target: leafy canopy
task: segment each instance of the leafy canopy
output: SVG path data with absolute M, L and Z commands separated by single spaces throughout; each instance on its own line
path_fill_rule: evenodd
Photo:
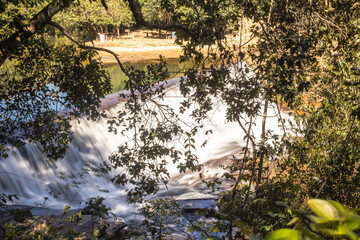
M 0 156 L 6 156 L 8 145 L 20 146 L 26 142 L 31 141 L 40 143 L 45 153 L 52 159 L 56 159 L 64 155 L 66 147 L 71 138 L 70 131 L 70 121 L 81 116 L 82 114 L 93 119 L 98 118 L 101 114 L 95 109 L 99 106 L 100 100 L 111 89 L 109 76 L 97 58 L 95 52 L 90 50 L 82 50 L 74 45 L 54 46 L 47 41 L 45 29 L 40 29 L 36 34 L 24 41 L 0 68 Z M 1 17 L 1 33 L 2 47 L 5 40 L 26 24 L 34 9 L 21 10 L 27 7 L 21 4 L 8 4 Z M 37 10 L 42 6 L 36 5 Z

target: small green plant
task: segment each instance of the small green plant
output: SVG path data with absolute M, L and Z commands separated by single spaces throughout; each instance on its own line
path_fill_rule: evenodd
M 139 213 L 143 215 L 145 218 L 140 225 L 133 230 L 131 234 L 134 236 L 141 236 L 145 238 L 156 239 L 163 239 L 164 236 L 171 234 L 171 230 L 168 228 L 168 224 L 175 220 L 173 219 L 182 215 L 181 209 L 169 198 L 162 198 L 156 199 L 151 201 L 139 210 Z
M 110 208 L 106 207 L 106 205 L 102 202 L 106 199 L 102 197 L 92 197 L 86 202 L 86 206 L 87 207 L 83 208 L 82 213 L 85 214 L 91 215 L 94 217 L 98 217 L 102 219 L 109 217 L 110 213 Z
M 62 217 L 57 217 L 52 215 L 45 217 L 31 216 L 30 210 L 18 209 L 10 210 L 10 213 L 15 219 L 18 223 L 11 221 L 7 223 L 0 225 L 0 239 L 8 239 L 6 240 L 19 239 L 29 240 L 38 239 L 73 239 L 79 237 L 81 237 L 82 233 L 76 231 L 73 225 L 77 225 L 81 219 L 81 211 L 75 213 L 67 216 L 71 206 L 66 206 Z M 64 222 L 70 223 L 64 229 Z M 65 220 L 63 218 L 66 216 Z
M 86 203 L 86 207 L 82 210 L 82 213 L 85 214 L 91 215 L 92 225 L 92 237 L 96 239 L 96 238 L 101 236 L 105 234 L 105 231 L 108 226 L 108 224 L 106 223 L 102 224 L 99 228 L 95 228 L 94 225 L 94 221 L 96 217 L 100 218 L 101 219 L 105 219 L 110 217 L 110 215 L 111 215 L 115 216 L 110 212 L 110 208 L 109 208 L 102 202 L 106 199 L 102 197 L 94 197 L 89 199 Z
M 294 226 L 293 229 L 279 229 L 270 234 L 266 238 L 266 240 L 296 239 L 314 239 L 314 240 L 331 238 L 332 239 L 345 239 L 358 240 L 359 238 L 356 231 L 360 230 L 360 216 L 356 214 L 355 210 L 348 209 L 338 202 L 328 200 L 314 199 L 309 199 L 308 204 L 313 214 L 308 215 L 310 222 L 309 226 L 311 230 L 308 230 L 300 219 L 296 217 L 291 220 L 288 225 Z

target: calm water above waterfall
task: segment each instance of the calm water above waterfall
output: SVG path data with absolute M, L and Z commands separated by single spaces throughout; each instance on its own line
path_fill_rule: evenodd
M 125 198 L 125 187 L 112 184 L 109 180 L 115 172 L 107 174 L 96 174 L 92 172 L 85 174 L 86 170 L 99 167 L 118 146 L 127 141 L 130 136 L 116 135 L 108 132 L 108 126 L 105 119 L 97 122 L 84 120 L 73 122 L 73 141 L 70 145 L 65 158 L 52 164 L 47 161 L 39 146 L 35 144 L 27 144 L 20 149 L 12 148 L 7 159 L 0 159 L 0 193 L 16 194 L 21 198 L 16 204 L 32 205 L 43 202 L 44 197 L 48 197 L 47 207 L 63 209 L 65 204 L 69 204 L 76 208 L 81 206 L 89 197 L 102 196 L 106 198 L 106 204 L 119 216 L 125 218 L 132 216 L 136 209 L 136 205 L 129 205 Z M 226 165 L 230 163 L 230 159 L 234 154 L 239 153 L 244 145 L 244 133 L 236 123 L 226 123 L 225 119 L 226 113 L 224 105 L 219 101 L 217 101 L 216 111 L 209 113 L 204 129 L 199 132 L 196 137 L 196 153 L 204 167 L 203 173 L 210 178 L 219 172 L 219 165 Z M 171 175 L 170 188 L 176 199 L 185 199 L 208 198 L 213 197 L 201 183 L 197 173 L 191 173 L 179 174 L 177 168 L 170 162 L 168 168 Z M 159 100 L 160 103 L 169 105 L 178 112 L 182 98 L 177 85 L 167 88 L 164 100 Z M 281 134 L 275 114 L 274 106 L 269 108 L 267 127 L 275 132 Z M 261 117 L 257 117 L 256 122 L 255 136 L 260 136 L 261 128 Z M 115 115 L 117 111 L 123 107 L 123 103 L 119 103 L 109 110 L 109 115 Z M 192 123 L 192 118 L 186 113 L 180 116 L 184 122 Z M 162 188 L 156 197 L 167 196 L 167 191 Z M 213 135 L 205 135 L 205 130 L 213 130 Z M 204 147 L 200 147 L 204 140 L 208 140 L 208 144 Z M 233 71 L 233 77 L 237 76 L 237 72 Z M 183 145 L 179 144 L 179 149 Z
M 126 75 L 122 72 L 117 64 L 110 64 L 105 66 L 110 75 L 111 79 L 112 87 L 112 92 L 110 93 L 115 93 L 124 90 L 125 84 L 125 80 L 127 80 L 128 79 Z M 189 67 L 190 63 L 185 63 L 179 64 L 178 59 L 166 59 L 166 61 L 168 65 L 168 69 L 170 76 L 170 77 L 175 76 L 182 73 L 184 69 L 184 68 Z M 124 67 L 128 67 L 132 66 L 136 69 L 141 70 L 146 70 L 146 66 L 153 63 L 158 63 L 157 59 L 152 61 L 129 63 L 123 63 Z

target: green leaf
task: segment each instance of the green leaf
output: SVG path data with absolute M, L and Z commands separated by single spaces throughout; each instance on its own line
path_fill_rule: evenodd
M 264 202 L 267 200 L 260 198 L 258 198 L 254 200 L 253 199 L 252 203 Z
M 265 229 L 266 231 L 270 231 L 271 227 L 271 225 L 265 225 L 267 226 L 263 226 L 259 229 Z
M 290 207 L 285 203 L 280 201 L 276 201 L 275 204 L 279 206 L 281 206 L 286 208 Z
M 297 217 L 293 218 L 287 225 L 290 226 L 296 224 L 300 219 Z
M 351 211 L 347 209 L 341 204 L 337 202 L 329 200 L 327 202 L 331 203 L 336 209 L 340 215 L 344 216 L 345 215 L 349 215 L 347 214 L 351 213 Z
M 353 231 L 347 230 L 346 231 L 346 235 L 352 240 L 358 240 L 359 238 Z
M 328 225 L 332 222 L 328 220 L 328 219 L 320 217 L 313 215 L 308 215 L 308 217 L 313 223 L 318 224 L 323 224 L 327 225 L 326 224 Z
M 71 207 L 70 205 L 66 205 L 64 211 L 64 215 L 68 213 L 68 212 Z
M 352 214 L 348 216 L 346 216 L 344 225 L 345 225 L 347 229 L 353 230 L 357 230 L 360 229 L 360 216 L 358 215 Z
M 308 204 L 310 208 L 314 213 L 320 217 L 324 218 L 330 221 L 333 221 L 337 219 L 339 215 L 339 214 L 336 208 L 329 202 L 325 200 L 317 199 L 310 199 L 308 202 Z
M 264 239 L 266 240 L 297 240 L 299 239 L 299 235 L 298 231 L 290 229 L 279 229 L 270 234 Z
M 342 236 L 344 233 L 339 231 L 327 228 L 321 228 L 323 229 L 319 229 L 319 233 L 320 232 L 328 236 L 334 236 L 334 237 L 338 236 Z

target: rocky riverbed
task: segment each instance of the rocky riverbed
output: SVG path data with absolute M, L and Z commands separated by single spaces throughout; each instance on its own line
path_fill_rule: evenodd
M 151 228 L 141 221 L 145 218 L 140 215 L 129 223 L 125 223 L 124 219 L 115 216 L 104 218 L 100 218 L 94 215 L 86 214 L 82 214 L 81 209 L 73 209 L 64 211 L 63 209 L 53 209 L 41 207 L 34 207 L 22 205 L 18 205 L 4 206 L 0 207 L 0 223 L 1 229 L 0 236 L 7 237 L 14 236 L 18 237 L 23 236 L 24 238 L 33 235 L 36 239 L 38 235 L 46 239 L 94 239 L 94 237 L 101 239 L 142 239 L 146 233 L 151 238 L 151 229 L 156 229 L 167 239 L 179 240 L 186 239 L 203 239 L 201 230 L 191 230 L 193 225 L 201 225 L 205 229 L 211 226 L 214 219 L 212 217 L 218 209 L 217 204 L 218 199 L 193 199 L 181 200 L 175 201 L 180 210 L 180 214 L 162 215 L 155 216 L 155 219 L 150 220 Z M 224 233 L 208 233 L 219 236 Z M 158 225 L 160 218 L 162 226 Z

